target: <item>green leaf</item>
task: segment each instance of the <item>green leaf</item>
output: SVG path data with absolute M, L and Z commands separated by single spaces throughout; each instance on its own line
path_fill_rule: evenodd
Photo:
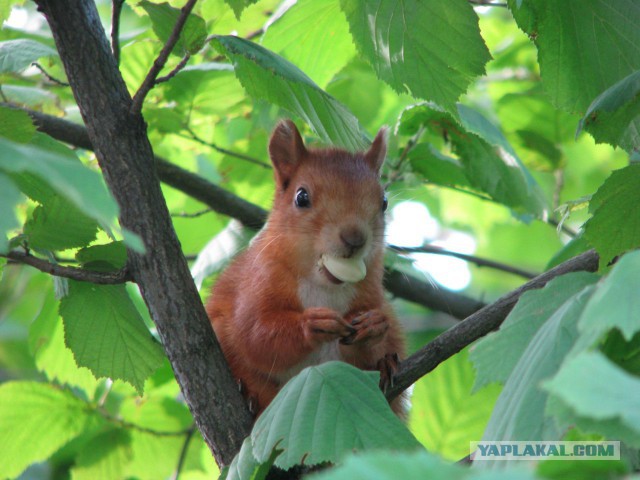
M 106 377 L 123 380 L 131 384 L 142 395 L 145 381 L 160 365 L 164 356 L 162 348 L 152 337 L 126 291 L 124 285 L 108 285 L 102 286 L 70 281 L 70 294 L 61 301 L 59 311 L 64 320 L 66 345 L 71 349 L 78 364 L 89 368 L 96 377 Z
M 593 135 L 597 143 L 608 143 L 614 146 L 619 146 L 630 153 L 640 149 L 640 69 L 623 79 L 603 92 L 592 102 L 584 116 L 580 121 L 577 134 L 584 128 Z
M 167 42 L 181 13 L 180 9 L 172 7 L 167 3 L 158 4 L 143 0 L 139 4 L 147 13 L 151 21 L 153 30 L 156 35 L 163 43 Z M 178 41 L 172 52 L 173 53 L 181 56 L 187 53 L 194 54 L 201 50 L 204 45 L 207 35 L 206 23 L 202 18 L 194 14 L 189 14 L 186 22 L 182 30 Z
M 419 173 L 430 183 L 447 186 L 472 187 L 466 176 L 464 168 L 458 160 L 441 153 L 432 144 L 420 143 L 410 150 L 407 156 L 414 171 Z
M 276 460 L 275 465 L 285 469 L 303 462 L 307 465 L 315 465 L 326 461 L 337 462 L 348 452 L 385 447 L 400 450 L 420 448 L 420 444 L 393 413 L 379 388 L 376 374 L 363 371 L 343 362 L 328 362 L 316 367 L 309 367 L 288 382 L 258 419 L 251 434 L 253 451 L 256 459 L 261 463 L 267 461 L 276 447 L 284 451 Z
M 233 9 L 236 19 L 240 20 L 242 12 L 244 9 L 253 4 L 257 3 L 258 0 L 225 0 L 225 4 L 226 3 Z
M 591 273 L 583 272 L 576 272 L 560 276 L 552 280 L 541 289 L 533 290 L 524 293 L 497 332 L 493 332 L 480 340 L 473 346 L 470 352 L 470 358 L 473 363 L 477 373 L 474 389 L 478 389 L 493 382 L 505 383 L 522 356 L 532 338 L 544 323 L 572 297 L 588 286 L 598 282 L 599 276 Z M 501 358 L 498 363 L 495 358 Z
M 640 251 L 634 251 L 623 256 L 615 265 L 609 274 L 604 278 L 596 292 L 591 297 L 583 313 L 578 325 L 580 332 L 593 331 L 597 336 L 611 329 L 617 328 L 627 340 L 631 340 L 634 335 L 640 330 L 640 286 L 637 281 L 640 270 Z
M 96 435 L 84 445 L 76 458 L 75 465 L 71 470 L 71 479 L 76 480 L 110 480 L 123 477 L 124 468 L 131 461 L 132 455 L 129 432 L 121 429 L 113 428 Z
M 455 104 L 474 78 L 485 73 L 485 64 L 492 58 L 480 34 L 477 17 L 471 4 L 464 0 L 452 0 L 445 2 L 437 0 L 409 0 L 401 2 L 391 2 L 380 0 L 342 0 L 342 6 L 349 22 L 351 33 L 360 53 L 371 63 L 378 76 L 400 93 L 409 93 L 414 97 L 434 101 L 456 118 L 458 112 Z
M 252 448 L 252 441 L 250 436 L 244 440 L 239 453 L 234 458 L 228 469 L 221 479 L 228 480 L 261 480 L 265 479 L 268 472 L 277 457 L 282 451 L 276 447 L 273 451 L 271 457 L 266 461 L 261 463 L 256 460 Z
M 33 212 L 32 216 L 26 223 L 24 227 L 24 233 L 28 238 L 28 243 L 31 248 L 45 250 L 64 250 L 70 248 L 85 246 L 96 238 L 98 226 L 95 220 L 84 214 L 70 202 L 58 195 L 54 195 L 43 205 L 38 206 Z
M 83 267 L 88 267 L 93 270 L 102 271 L 110 271 L 119 269 L 125 266 L 127 259 L 127 253 L 123 242 L 110 242 L 112 243 L 101 245 L 93 245 L 79 250 L 76 254 L 76 259 L 81 263 Z
M 340 0 L 326 0 L 322 2 L 311 0 L 303 0 L 298 2 L 289 9 L 283 17 L 268 27 L 261 41 L 262 45 L 286 58 L 316 82 L 319 86 L 323 87 L 355 56 L 355 48 L 350 36 L 347 23 L 340 9 Z
M 0 136 L 19 143 L 26 143 L 31 140 L 36 130 L 29 115 L 25 111 L 13 108 L 0 107 Z
M 85 214 L 95 219 L 103 225 L 112 225 L 118 212 L 117 205 L 106 189 L 99 173 L 88 168 L 78 161 L 73 161 L 58 152 L 52 151 L 33 145 L 22 145 L 0 138 L 0 171 L 16 173 L 28 172 L 45 181 L 62 196 L 70 201 Z
M 29 39 L 18 39 L 0 42 L 0 73 L 13 72 L 19 72 L 25 69 L 33 62 L 42 57 L 57 56 L 56 50 L 35 40 Z
M 86 404 L 68 392 L 50 385 L 34 382 L 16 382 L 0 384 L 0 445 L 0 476 L 13 478 L 19 476 L 30 464 L 44 460 L 82 432 L 90 415 Z
M 429 452 L 435 453 L 449 460 L 457 461 L 469 454 L 469 443 L 481 437 L 492 412 L 494 404 L 500 392 L 500 387 L 495 384 L 472 395 L 472 389 L 475 373 L 468 359 L 468 351 L 464 350 L 446 361 L 416 383 L 411 397 L 412 405 L 409 418 L 409 428 Z
M 48 290 L 41 310 L 29 329 L 29 349 L 35 360 L 37 369 L 45 374 L 46 378 L 51 381 L 79 388 L 85 392 L 88 398 L 91 398 L 98 384 L 97 380 L 87 368 L 78 367 L 71 350 L 66 347 L 64 340 L 64 330 L 62 321 L 57 312 L 58 303 L 55 298 L 52 290 Z
M 555 424 L 545 420 L 544 413 L 547 400 L 547 393 L 539 388 L 540 382 L 554 375 L 558 370 L 560 364 L 572 347 L 578 336 L 576 324 L 594 287 L 588 286 L 566 300 L 544 323 L 529 342 L 506 382 L 483 436 L 483 440 L 542 440 L 559 438 L 560 432 Z
M 584 229 L 584 235 L 590 244 L 594 246 L 600 255 L 602 264 L 606 264 L 616 256 L 632 249 L 640 246 L 640 210 L 630 206 L 637 205 L 640 201 L 640 164 L 633 164 L 612 173 L 592 197 L 589 206 L 589 211 L 593 216 L 586 223 Z
M 584 112 L 596 96 L 637 69 L 640 64 L 640 32 L 637 27 L 640 22 L 640 4 L 633 0 L 621 0 L 614 2 L 599 0 L 587 2 L 580 0 L 544 0 L 532 2 L 523 2 L 521 8 L 514 8 L 513 0 L 510 1 L 511 10 L 520 27 L 533 37 L 538 49 L 538 56 L 543 84 L 555 105 L 571 112 Z
M 519 212 L 529 213 L 542 218 L 546 211 L 546 202 L 542 191 L 498 128 L 493 125 L 478 112 L 462 105 L 457 105 L 461 124 L 455 121 L 453 117 L 434 104 L 418 104 L 406 109 L 401 116 L 400 132 L 404 134 L 414 134 L 420 126 L 425 126 L 431 131 L 449 140 L 453 150 L 464 168 L 464 174 L 472 186 L 488 194 L 496 201 L 504 204 Z
M 640 380 L 637 376 L 631 375 L 613 364 L 602 353 L 591 351 L 584 351 L 567 361 L 552 379 L 544 383 L 543 387 L 561 404 L 552 407 L 553 413 L 570 411 L 575 418 L 580 419 L 578 424 L 582 430 L 604 434 L 614 439 L 627 442 L 636 447 L 640 447 Z
M 157 435 L 150 433 L 132 429 L 131 434 L 131 447 L 133 459 L 126 467 L 125 471 L 126 475 L 121 478 L 136 478 L 142 480 L 153 480 L 163 478 L 171 478 L 179 461 L 180 451 L 185 441 L 186 434 L 178 436 Z M 150 428 L 153 430 L 159 430 L 164 431 L 164 429 L 157 427 L 163 423 L 157 423 Z
M 16 216 L 16 206 L 20 203 L 23 198 L 20 192 L 9 177 L 0 172 L 0 205 L 4 206 L 0 212 L 0 253 L 6 253 L 9 249 L 9 244 L 7 234 L 11 231 L 19 227 L 20 224 Z
M 216 36 L 212 41 L 213 45 L 233 63 L 237 78 L 250 95 L 258 99 L 273 103 L 304 119 L 323 141 L 353 150 L 361 150 L 367 146 L 364 133 L 356 117 L 345 107 L 321 89 L 299 69 L 281 57 L 247 40 L 232 36 Z

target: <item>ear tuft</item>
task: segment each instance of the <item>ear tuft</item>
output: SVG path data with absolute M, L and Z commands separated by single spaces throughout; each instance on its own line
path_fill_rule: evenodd
M 369 149 L 364 156 L 365 160 L 374 171 L 378 173 L 386 157 L 387 149 L 388 127 L 382 126 L 372 143 Z
M 291 120 L 287 119 L 279 122 L 273 132 L 270 139 L 269 146 L 269 153 L 275 172 L 276 181 L 278 185 L 285 189 L 296 170 L 301 160 L 307 153 L 304 143 L 296 126 Z

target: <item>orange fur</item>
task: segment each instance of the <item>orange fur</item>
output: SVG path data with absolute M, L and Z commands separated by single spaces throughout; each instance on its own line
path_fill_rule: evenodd
M 241 383 L 245 396 L 253 403 L 254 411 L 260 415 L 287 380 L 307 366 L 331 359 L 343 360 L 359 368 L 375 370 L 379 361 L 389 354 L 404 356 L 404 344 L 397 319 L 385 298 L 382 285 L 384 237 L 383 190 L 379 182 L 379 171 L 386 152 L 386 131 L 381 130 L 368 152 L 352 154 L 340 149 L 306 149 L 294 124 L 287 120 L 279 124 L 272 135 L 269 146 L 276 184 L 274 206 L 266 225 L 247 250 L 238 256 L 217 281 L 207 305 L 207 312 L 234 375 Z M 354 284 L 336 284 L 319 263 L 322 253 L 344 258 L 362 254 L 368 270 L 365 278 Z M 295 205 L 296 192 L 302 187 L 308 192 L 311 204 L 307 209 Z M 401 413 L 401 401 L 395 401 L 392 408 Z

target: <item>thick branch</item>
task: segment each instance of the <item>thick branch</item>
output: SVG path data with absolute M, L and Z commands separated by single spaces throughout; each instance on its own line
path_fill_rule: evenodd
M 12 251 L 4 255 L 0 255 L 14 261 L 29 265 L 43 272 L 60 277 L 81 281 L 104 285 L 124 283 L 132 279 L 130 273 L 126 268 L 112 272 L 103 272 L 93 271 L 81 268 L 64 266 L 52 263 L 24 252 L 16 251 Z
M 220 465 L 228 465 L 239 449 L 244 438 L 250 431 L 252 420 L 224 358 L 194 284 L 173 227 L 158 181 L 155 162 L 142 117 L 133 104 L 113 56 L 93 0 L 62 2 L 58 0 L 36 0 L 40 10 L 46 15 L 61 59 L 87 129 L 88 135 L 108 186 L 120 206 L 120 224 L 141 237 L 147 254 L 128 251 L 128 264 L 157 328 L 185 399 L 201 432 Z
M 478 339 L 498 328 L 507 316 L 523 293 L 530 290 L 541 288 L 552 279 L 564 274 L 577 271 L 597 271 L 599 258 L 595 250 L 590 250 L 561 264 L 537 277 L 473 314 L 466 319 L 440 335 L 417 352 L 401 363 L 398 370 L 393 379 L 393 385 L 384 393 L 390 401 L 420 378 L 437 367 L 441 363 Z
M 168 39 L 152 66 L 140 87 L 134 96 L 131 108 L 131 114 L 139 114 L 142 108 L 142 105 L 146 96 L 153 87 L 160 72 L 166 63 L 170 55 L 179 39 L 182 30 L 197 0 L 188 0 L 181 10 L 181 12 Z

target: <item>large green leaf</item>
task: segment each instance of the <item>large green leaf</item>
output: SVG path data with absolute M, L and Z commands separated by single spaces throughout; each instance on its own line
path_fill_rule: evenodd
M 233 63 L 236 75 L 241 83 L 250 95 L 258 99 L 273 103 L 304 119 L 325 142 L 353 150 L 364 149 L 367 144 L 364 133 L 356 117 L 345 107 L 321 89 L 306 75 L 295 66 L 276 54 L 247 40 L 231 36 L 216 36 L 212 41 L 213 45 Z
M 174 28 L 176 22 L 181 14 L 181 10 L 170 6 L 169 3 L 153 3 L 146 0 L 142 0 L 139 4 L 148 14 L 151 20 L 153 31 L 163 43 L 167 42 Z M 172 52 L 178 55 L 191 54 L 197 53 L 204 45 L 207 34 L 206 23 L 202 18 L 194 14 L 189 14 L 186 22 L 182 30 L 178 41 Z
M 37 207 L 33 212 L 32 217 L 25 223 L 24 230 L 29 246 L 34 249 L 51 250 L 62 250 L 70 248 L 86 246 L 96 238 L 98 226 L 95 220 L 82 213 L 75 205 L 59 195 L 54 195 L 48 199 L 46 203 Z
M 70 294 L 61 301 L 59 311 L 64 321 L 66 344 L 72 351 L 79 366 L 88 367 L 96 377 L 106 377 L 123 380 L 133 385 L 141 395 L 145 381 L 158 367 L 164 357 L 162 348 L 152 337 L 126 291 L 124 285 L 102 286 L 70 281 Z
M 62 196 L 70 201 L 82 212 L 106 226 L 112 225 L 118 211 L 117 205 L 106 189 L 99 173 L 88 168 L 78 161 L 72 161 L 68 157 L 57 152 L 48 150 L 35 145 L 23 145 L 0 138 L 0 171 L 18 173 L 28 172 L 45 181 Z
M 630 152 L 640 150 L 640 69 L 606 90 L 594 100 L 581 120 L 577 133 L 583 128 L 593 135 L 596 141 L 609 143 L 614 146 L 619 146 Z
M 589 243 L 594 246 L 600 255 L 602 263 L 606 264 L 616 256 L 629 250 L 640 246 L 640 209 L 632 207 L 640 203 L 640 164 L 633 164 L 613 172 L 592 197 L 589 206 L 589 211 L 593 216 L 586 222 L 584 234 Z
M 453 151 L 458 157 L 464 168 L 464 174 L 473 187 L 486 193 L 496 201 L 504 204 L 519 212 L 531 214 L 542 218 L 546 211 L 546 202 L 542 191 L 499 129 L 478 112 L 462 105 L 458 105 L 460 124 L 449 114 L 434 104 L 417 104 L 404 111 L 401 119 L 400 132 L 406 134 L 414 134 L 421 125 L 449 140 Z M 413 166 L 419 171 L 421 166 Z
M 505 383 L 523 354 L 531 340 L 540 327 L 571 297 L 579 292 L 587 286 L 596 283 L 600 277 L 594 274 L 583 272 L 576 272 L 567 274 L 554 279 L 541 289 L 525 292 L 503 323 L 498 331 L 490 334 L 479 341 L 471 348 L 470 357 L 477 372 L 474 390 L 493 382 Z M 496 362 L 497 357 L 500 361 Z
M 616 264 L 612 270 L 602 282 L 597 290 L 588 302 L 578 326 L 580 331 L 595 331 L 597 336 L 613 328 L 617 328 L 627 340 L 631 340 L 640 329 L 640 285 L 637 280 L 640 269 L 640 251 L 634 251 L 623 256 Z
M 17 204 L 24 198 L 12 180 L 0 171 L 0 203 L 3 207 L 0 213 L 0 253 L 7 253 L 9 246 L 7 235 L 10 231 L 20 226 L 15 212 Z
M 324 88 L 337 72 L 341 70 L 355 54 L 355 49 L 348 30 L 348 26 L 340 9 L 340 0 L 327 0 L 320 2 L 313 0 L 303 0 L 298 2 L 289 9 L 284 16 L 268 28 L 261 41 L 262 45 L 286 58 L 304 72 L 320 86 Z
M 399 450 L 418 449 L 420 444 L 393 413 L 378 386 L 377 374 L 363 371 L 343 362 L 329 362 L 319 366 L 307 368 L 286 384 L 255 424 L 251 435 L 253 451 L 256 459 L 262 463 L 268 461 L 275 447 L 284 451 L 276 460 L 276 465 L 285 469 L 302 462 L 308 465 L 313 465 L 328 461 L 333 462 L 339 461 L 346 453 L 384 447 Z
M 468 354 L 466 349 L 446 361 L 416 383 L 411 397 L 412 407 L 408 426 L 429 452 L 436 453 L 449 460 L 457 461 L 469 454 L 469 443 L 481 437 L 500 391 L 500 386 L 493 385 L 472 395 L 472 389 L 475 373 L 468 359 Z
M 554 104 L 569 111 L 582 113 L 599 94 L 640 67 L 640 31 L 637 27 L 640 22 L 640 4 L 634 0 L 620 0 L 613 2 L 605 0 L 546 0 L 522 2 L 522 5 L 514 5 L 515 0 L 510 0 L 509 5 L 519 26 L 533 38 L 538 48 L 538 55 L 543 83 Z
M 0 476 L 15 478 L 32 463 L 44 460 L 82 432 L 90 415 L 87 405 L 68 392 L 51 385 L 33 382 L 16 382 L 0 384 L 0 458 Z
M 544 387 L 557 403 L 550 405 L 551 414 L 561 414 L 561 421 L 576 421 L 579 427 L 591 432 L 601 433 L 615 440 L 622 440 L 640 448 L 640 378 L 630 374 L 615 365 L 599 352 L 585 351 L 568 360 L 552 379 L 544 383 Z
M 410 161 L 413 170 L 419 173 L 430 183 L 447 186 L 465 187 L 470 188 L 471 184 L 466 176 L 465 170 L 462 164 L 456 159 L 443 154 L 435 148 L 432 144 L 420 143 L 410 150 L 407 157 Z
M 29 349 L 35 360 L 36 367 L 51 381 L 79 388 L 85 392 L 88 398 L 92 397 L 98 383 L 96 379 L 88 369 L 83 367 L 78 367 L 71 351 L 65 344 L 62 319 L 58 316 L 57 305 L 52 289 L 49 289 L 40 312 L 29 328 Z
M 574 344 L 578 335 L 576 324 L 594 287 L 588 286 L 566 300 L 548 319 L 538 330 L 525 349 L 506 382 L 483 436 L 483 440 L 493 441 L 510 440 L 524 441 L 529 440 L 546 440 L 557 439 L 560 433 L 554 423 L 545 419 L 544 413 L 548 394 L 540 389 L 540 382 L 554 375 L 558 370 L 560 364 Z
M 452 115 L 457 116 L 456 101 L 467 89 L 472 80 L 485 72 L 485 64 L 491 57 L 480 33 L 477 16 L 471 4 L 465 0 L 407 0 L 400 2 L 392 2 L 381 0 L 342 0 L 342 5 L 347 17 L 354 40 L 360 52 L 372 65 L 378 76 L 400 93 L 409 93 L 415 97 L 436 102 Z
M 33 62 L 42 57 L 57 56 L 56 50 L 35 40 L 29 39 L 17 39 L 0 42 L 0 73 L 11 72 L 18 72 L 25 69 Z

